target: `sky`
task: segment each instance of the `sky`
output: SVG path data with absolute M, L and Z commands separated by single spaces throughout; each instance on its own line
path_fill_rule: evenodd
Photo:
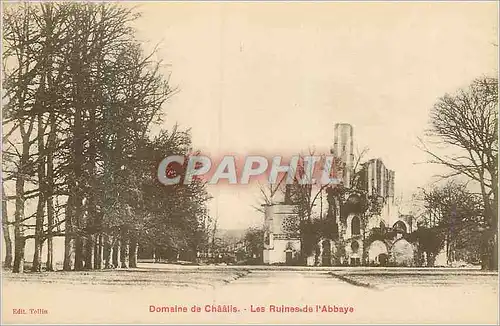
M 485 75 L 496 75 L 498 71 L 498 34 L 497 2 L 406 2 L 390 3 L 374 2 L 310 3 L 288 2 L 250 3 L 186 2 L 152 2 L 139 4 L 136 10 L 143 13 L 134 26 L 147 51 L 159 44 L 156 59 L 164 61 L 164 72 L 170 75 L 170 83 L 179 90 L 165 106 L 165 128 L 178 123 L 184 128 L 191 128 L 194 147 L 213 156 L 228 154 L 261 154 L 288 155 L 314 148 L 324 152 L 332 146 L 334 123 L 351 123 L 354 128 L 355 147 L 369 149 L 367 158 L 382 158 L 387 167 L 396 172 L 396 193 L 405 198 L 431 182 L 438 171 L 434 166 L 422 163 L 429 159 L 418 147 L 418 140 L 428 126 L 429 111 L 440 96 L 466 86 L 475 78 Z M 252 207 L 259 201 L 258 186 L 216 186 L 208 188 L 214 198 L 210 204 L 211 216 L 218 216 L 220 228 L 244 228 L 262 223 L 264 217 Z

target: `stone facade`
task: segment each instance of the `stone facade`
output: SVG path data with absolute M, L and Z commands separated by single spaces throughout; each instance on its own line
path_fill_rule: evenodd
M 263 257 L 264 264 L 285 264 L 289 265 L 296 264 L 299 259 L 301 245 L 298 226 L 298 219 L 294 205 L 278 204 L 265 206 L 264 248 Z
M 381 159 L 371 159 L 364 163 L 360 172 L 361 187 L 368 196 L 377 196 L 381 207 L 381 212 L 364 220 L 362 214 L 355 209 L 343 208 L 342 214 L 338 197 L 334 198 L 327 203 L 323 198 L 328 198 L 327 190 L 321 198 L 320 212 L 313 214 L 314 218 L 331 218 L 335 227 L 335 239 L 327 238 L 320 238 L 317 244 L 317 251 L 311 256 L 306 259 L 308 265 L 397 265 L 412 266 L 414 263 L 415 247 L 405 239 L 407 235 L 416 229 L 413 216 L 403 215 L 394 200 L 395 172 L 386 168 Z M 264 264 L 297 264 L 300 258 L 301 240 L 299 234 L 297 208 L 286 199 L 265 207 L 265 225 Z M 334 145 L 331 152 L 341 158 L 344 163 L 342 167 L 342 178 L 344 184 L 349 188 L 353 172 L 353 127 L 348 124 L 335 124 Z M 349 197 L 340 199 L 352 207 L 356 207 L 360 199 L 353 195 Z

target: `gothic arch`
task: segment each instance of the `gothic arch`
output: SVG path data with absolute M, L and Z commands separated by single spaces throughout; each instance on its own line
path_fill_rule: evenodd
M 413 245 L 405 239 L 401 237 L 401 239 L 395 241 L 390 250 L 391 262 L 398 266 L 413 266 L 414 260 L 414 253 L 415 249 Z
M 361 233 L 361 222 L 359 217 L 358 216 L 354 216 L 351 221 L 351 226 L 350 224 L 351 230 L 351 236 L 358 235 Z
M 377 265 L 386 265 L 388 257 L 389 257 L 389 251 L 387 245 L 383 241 L 379 240 L 375 240 L 369 245 L 368 250 L 368 259 L 370 263 L 373 263 Z
M 407 224 L 404 221 L 400 220 L 393 224 L 393 229 L 396 231 L 401 231 L 403 233 L 407 233 L 409 232 L 409 228 Z
M 348 239 L 354 236 L 359 235 L 361 230 L 360 230 L 358 234 L 352 232 L 357 230 L 359 224 L 359 229 L 362 229 L 361 228 L 361 222 L 360 217 L 355 214 L 349 214 L 346 220 L 345 225 L 345 238 Z

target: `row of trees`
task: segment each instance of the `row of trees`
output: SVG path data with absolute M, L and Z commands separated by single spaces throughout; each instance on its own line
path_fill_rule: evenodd
M 34 238 L 33 271 L 41 271 L 42 245 L 47 244 L 46 270 L 54 270 L 53 237 L 65 236 L 64 270 L 75 270 L 136 265 L 138 244 L 149 246 L 181 247 L 193 252 L 207 241 L 206 230 L 209 223 L 205 204 L 209 197 L 203 184 L 197 180 L 190 185 L 162 186 L 156 179 L 158 163 L 167 155 L 187 155 L 192 149 L 189 132 L 176 129 L 169 131 L 159 129 L 165 102 L 175 91 L 161 72 L 161 62 L 152 61 L 153 54 L 145 55 L 130 25 L 139 16 L 131 10 L 115 4 L 46 3 L 5 6 L 4 10 L 3 95 L 3 223 L 7 253 L 5 265 L 12 263 L 12 246 L 8 228 L 14 226 L 13 272 L 23 272 L 25 241 Z M 8 220 L 13 209 L 14 220 Z

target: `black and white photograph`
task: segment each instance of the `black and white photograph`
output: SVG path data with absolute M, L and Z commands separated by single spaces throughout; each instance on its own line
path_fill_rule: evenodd
M 498 226 L 498 125 L 499 5 L 497 1 L 95 1 L 2 1 L 2 17 L 2 221 L 1 324 L 322 324 L 499 324 Z

